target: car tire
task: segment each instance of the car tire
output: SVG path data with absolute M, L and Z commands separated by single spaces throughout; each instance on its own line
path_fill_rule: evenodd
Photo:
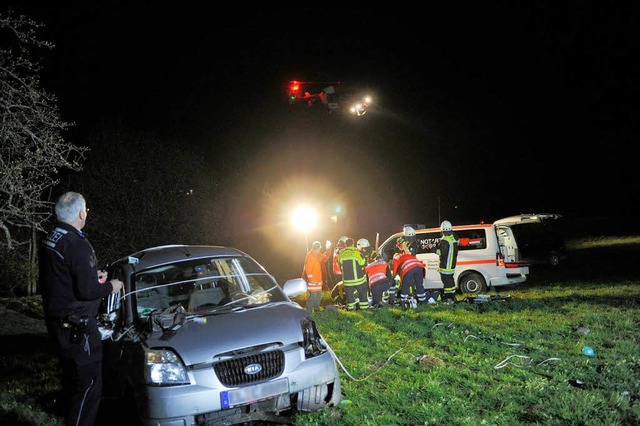
M 479 294 L 487 292 L 487 286 L 485 281 L 483 277 L 479 273 L 473 272 L 464 276 L 460 279 L 459 288 L 461 293 L 466 294 Z
M 560 262 L 560 258 L 558 254 L 554 252 L 551 252 L 548 258 L 548 263 L 549 265 L 554 267 L 558 266 Z

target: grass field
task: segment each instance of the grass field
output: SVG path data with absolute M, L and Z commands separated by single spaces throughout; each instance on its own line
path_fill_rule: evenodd
M 640 425 L 640 277 L 634 268 L 640 258 L 640 236 L 571 241 L 568 261 L 558 267 L 532 267 L 527 284 L 491 293 L 494 300 L 479 304 L 469 303 L 460 295 L 458 304 L 425 306 L 406 311 L 395 307 L 362 312 L 350 312 L 328 309 L 315 315 L 320 332 L 333 349 L 341 374 L 344 398 L 340 405 L 321 412 L 299 414 L 295 424 L 309 425 Z M 0 423 L 10 425 L 62 425 L 53 405 L 57 390 L 55 357 L 50 353 L 42 324 L 38 298 L 0 299 L 5 321 L 19 311 L 26 313 L 10 327 L 0 326 L 1 352 Z M 105 408 L 100 423 L 108 424 L 120 421 L 117 410 Z M 17 321 L 25 322 L 23 332 L 18 331 Z M 585 354 L 585 348 L 593 348 L 593 355 Z

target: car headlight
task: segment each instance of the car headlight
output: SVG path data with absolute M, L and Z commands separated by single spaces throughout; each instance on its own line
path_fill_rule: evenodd
M 306 318 L 301 321 L 301 323 L 303 338 L 303 345 L 305 352 L 305 357 L 310 358 L 319 355 L 325 352 L 326 348 L 317 329 L 315 322 L 310 318 Z
M 159 385 L 171 385 L 190 384 L 185 367 L 179 357 L 173 351 L 166 349 L 152 349 L 145 352 L 145 378 L 148 384 Z

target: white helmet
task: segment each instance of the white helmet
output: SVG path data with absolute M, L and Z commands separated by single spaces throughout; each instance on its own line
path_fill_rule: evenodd
M 340 243 L 345 244 L 347 239 L 349 238 L 346 236 L 341 236 L 338 241 L 338 243 Z
M 369 242 L 367 239 L 361 238 L 363 239 L 359 239 L 357 243 L 357 248 L 360 249 L 370 247 L 370 243 Z
M 452 231 L 452 224 L 448 221 L 446 220 L 441 223 L 440 228 L 442 232 L 448 231 Z
M 404 226 L 403 228 L 403 232 L 405 236 L 409 237 L 414 236 L 416 235 L 415 230 L 410 226 Z

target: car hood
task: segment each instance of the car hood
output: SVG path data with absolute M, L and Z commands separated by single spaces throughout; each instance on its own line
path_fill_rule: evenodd
M 285 345 L 302 341 L 302 331 L 300 323 L 302 319 L 308 316 L 306 311 L 294 302 L 282 302 L 254 307 L 243 307 L 235 311 L 229 311 L 220 314 L 204 315 L 189 317 L 180 325 L 174 326 L 164 331 L 154 331 L 148 336 L 146 343 L 149 348 L 172 348 L 177 352 L 187 366 L 195 364 L 212 362 L 213 358 L 221 354 L 259 345 L 271 344 L 276 343 Z

